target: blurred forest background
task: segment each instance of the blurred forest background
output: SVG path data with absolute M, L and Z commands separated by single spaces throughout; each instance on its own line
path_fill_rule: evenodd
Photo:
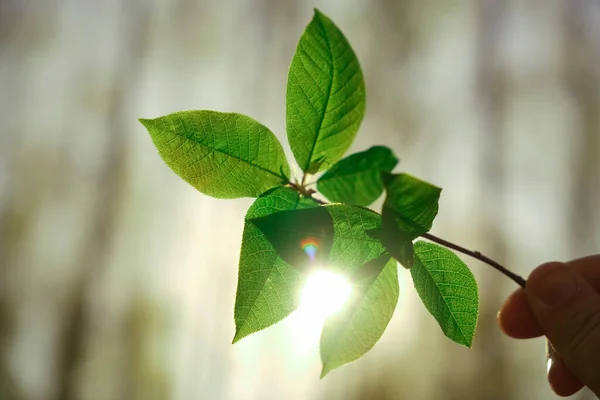
M 317 6 L 343 29 L 361 61 L 367 88 L 367 115 L 351 152 L 379 144 L 392 147 L 401 160 L 399 168 L 443 187 L 440 211 L 432 233 L 480 251 L 525 276 L 537 265 L 548 260 L 565 260 L 600 252 L 600 2 L 596 0 L 368 0 L 218 0 L 70 0 L 56 1 L 0 0 L 0 400 L 324 399 L 554 399 L 546 382 L 544 340 L 516 341 L 502 336 L 496 325 L 496 312 L 515 284 L 487 266 L 466 257 L 481 286 L 482 300 L 479 324 L 472 351 L 448 341 L 418 299 L 406 270 L 400 270 L 401 296 L 396 314 L 382 339 L 366 357 L 319 380 L 318 333 L 308 333 L 292 318 L 233 345 L 233 307 L 244 213 L 252 200 L 219 201 L 195 192 L 162 163 L 138 117 L 150 118 L 189 108 L 244 112 L 268 125 L 285 144 L 285 94 L 287 70 L 299 37 Z M 593 398 L 585 391 L 575 396 L 579 400 Z

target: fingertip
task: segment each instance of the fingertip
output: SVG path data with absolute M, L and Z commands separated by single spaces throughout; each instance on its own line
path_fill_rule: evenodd
M 600 294 L 577 270 L 568 264 L 550 263 L 537 268 L 532 274 L 526 290 L 530 306 L 543 329 L 545 335 L 552 343 L 557 352 L 572 372 L 596 394 L 600 393 L 600 371 L 597 367 L 600 363 L 600 323 Z M 571 391 L 563 392 L 561 386 L 555 386 L 557 393 L 564 394 Z
M 507 298 L 500 310 L 497 317 L 500 329 L 507 335 L 513 338 L 520 339 L 527 339 L 542 336 L 543 332 L 537 321 L 531 311 L 527 300 L 525 291 L 522 289 L 518 289 Z
M 547 274 L 557 269 L 562 269 L 568 266 L 565 263 L 555 261 L 551 262 L 548 262 L 540 265 L 533 270 L 530 274 L 527 280 L 527 288 L 531 284 L 543 278 Z
M 548 372 L 548 381 L 553 391 L 558 395 L 564 397 L 570 396 L 576 393 L 584 387 L 584 385 L 567 367 L 562 359 L 556 359 L 552 364 Z

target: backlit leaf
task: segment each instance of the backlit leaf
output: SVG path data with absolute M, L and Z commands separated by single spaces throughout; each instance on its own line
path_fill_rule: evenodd
M 272 245 L 282 259 L 300 271 L 306 272 L 310 269 L 323 267 L 328 261 L 334 236 L 332 217 L 325 207 L 314 208 L 285 211 L 249 220 L 259 228 Z M 307 252 L 307 245 L 315 248 L 315 253 Z
M 202 193 L 218 198 L 256 197 L 273 187 L 287 183 L 290 170 L 282 146 L 270 130 L 250 117 L 240 114 L 204 110 L 178 112 L 154 119 L 140 119 L 141 123 L 146 127 L 162 159 L 175 173 Z
M 429 231 L 438 212 L 438 203 L 441 192 L 441 188 L 437 187 L 408 174 L 390 174 L 384 173 L 383 178 L 387 195 L 383 207 L 382 213 L 384 224 L 390 223 L 396 227 L 410 238 L 413 239 Z
M 240 255 L 238 282 L 234 316 L 236 328 L 235 342 L 252 333 L 265 328 L 281 320 L 290 314 L 297 306 L 297 297 L 298 287 L 301 283 L 300 272 L 284 261 L 261 230 L 250 221 L 254 218 L 258 218 L 289 210 L 302 209 L 319 206 L 314 200 L 302 197 L 293 189 L 286 187 L 280 187 L 272 190 L 256 199 L 247 212 Z
M 419 241 L 414 244 L 414 265 L 410 270 L 416 290 L 425 306 L 438 322 L 445 335 L 452 340 L 464 346 L 471 347 L 472 341 L 477 324 L 479 303 L 478 287 L 472 273 L 459 257 L 449 250 L 433 243 Z
M 379 234 L 382 242 L 393 257 L 397 259 L 405 268 L 411 268 L 413 264 L 413 250 L 412 241 L 417 237 L 429 231 L 438 211 L 438 205 L 441 189 L 426 182 L 407 174 L 392 174 L 383 172 L 382 177 L 386 191 L 386 198 L 382 208 L 382 215 L 383 227 Z
M 335 204 L 322 207 L 276 213 L 251 220 L 265 235 L 283 259 L 287 261 L 299 271 L 306 271 L 311 267 L 337 270 L 347 276 L 353 284 L 353 294 L 349 302 L 339 314 L 329 319 L 324 328 L 321 344 L 321 352 L 323 363 L 323 376 L 336 367 L 359 358 L 372 348 L 382 335 L 394 311 L 398 297 L 397 265 L 377 238 L 370 235 L 369 232 L 381 228 L 381 217 L 376 213 L 368 209 L 344 204 Z M 311 262 L 303 252 L 301 244 L 306 237 L 313 238 L 319 245 L 317 252 L 322 257 Z
M 373 230 L 369 232 L 369 235 L 381 242 L 389 254 L 393 257 L 403 266 L 407 269 L 412 267 L 414 254 L 412 238 L 393 225 L 388 224 L 379 229 Z
M 324 173 L 318 181 L 317 186 L 319 192 L 333 202 L 346 203 L 361 206 L 367 206 L 374 202 L 382 193 L 384 189 L 381 174 L 383 172 L 391 172 L 398 162 L 392 151 L 388 147 L 375 146 L 365 151 L 353 154 L 339 161 Z
M 361 266 L 385 253 L 385 249 L 379 239 L 369 234 L 372 231 L 381 228 L 381 216 L 369 209 L 343 204 L 333 204 L 324 207 L 330 214 L 332 219 L 334 234 L 330 257 L 328 263 L 329 267 L 348 273 L 353 273 Z
M 331 204 L 323 207 L 284 211 L 249 220 L 261 230 L 277 251 L 281 258 L 294 267 L 304 272 L 312 268 L 324 268 L 333 269 L 351 275 L 360 267 L 385 253 L 386 250 L 378 238 L 371 235 L 371 231 L 381 228 L 381 216 L 370 209 L 343 204 Z M 313 259 L 306 251 L 304 244 L 308 242 L 313 243 L 316 247 L 316 253 Z
M 365 109 L 365 90 L 363 76 L 356 56 L 347 40 L 339 29 L 331 20 L 319 11 L 315 10 L 314 16 L 300 39 L 289 70 L 286 99 L 286 115 L 288 140 L 292 151 L 302 170 L 312 174 L 324 170 L 339 160 L 351 145 L 364 115 Z
M 375 280 L 370 280 L 361 285 L 355 285 L 351 298 L 341 311 L 328 319 L 324 326 L 321 338 L 320 350 L 323 367 L 322 368 L 321 379 L 335 368 L 358 359 L 370 350 L 382 336 L 395 310 L 399 295 L 399 288 L 396 261 L 386 256 L 387 262 L 383 259 L 384 266 L 376 276 Z M 381 258 L 376 260 L 381 263 Z

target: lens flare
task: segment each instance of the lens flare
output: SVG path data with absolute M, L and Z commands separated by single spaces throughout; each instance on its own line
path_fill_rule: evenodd
M 308 256 L 311 262 L 315 260 L 317 252 L 319 245 L 319 241 L 315 238 L 310 237 L 302 240 L 301 239 L 300 245 L 304 251 Z
M 318 269 L 311 274 L 306 281 L 302 296 L 300 309 L 309 311 L 313 318 L 321 323 L 327 318 L 340 310 L 350 297 L 352 290 L 350 283 L 347 278 L 337 273 L 323 269 Z

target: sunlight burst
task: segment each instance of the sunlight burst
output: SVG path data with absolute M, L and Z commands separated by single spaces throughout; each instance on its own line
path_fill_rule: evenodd
M 319 342 L 324 322 L 332 315 L 341 310 L 352 294 L 352 286 L 348 280 L 341 275 L 325 269 L 317 269 L 307 277 L 301 296 L 298 310 L 291 315 L 287 322 L 292 334 L 294 345 L 291 349 L 298 363 L 310 363 L 318 360 Z
M 300 308 L 302 312 L 312 316 L 317 323 L 322 323 L 327 318 L 341 309 L 350 296 L 352 288 L 348 280 L 339 274 L 326 270 L 321 269 L 312 273 L 307 280 L 302 293 Z

